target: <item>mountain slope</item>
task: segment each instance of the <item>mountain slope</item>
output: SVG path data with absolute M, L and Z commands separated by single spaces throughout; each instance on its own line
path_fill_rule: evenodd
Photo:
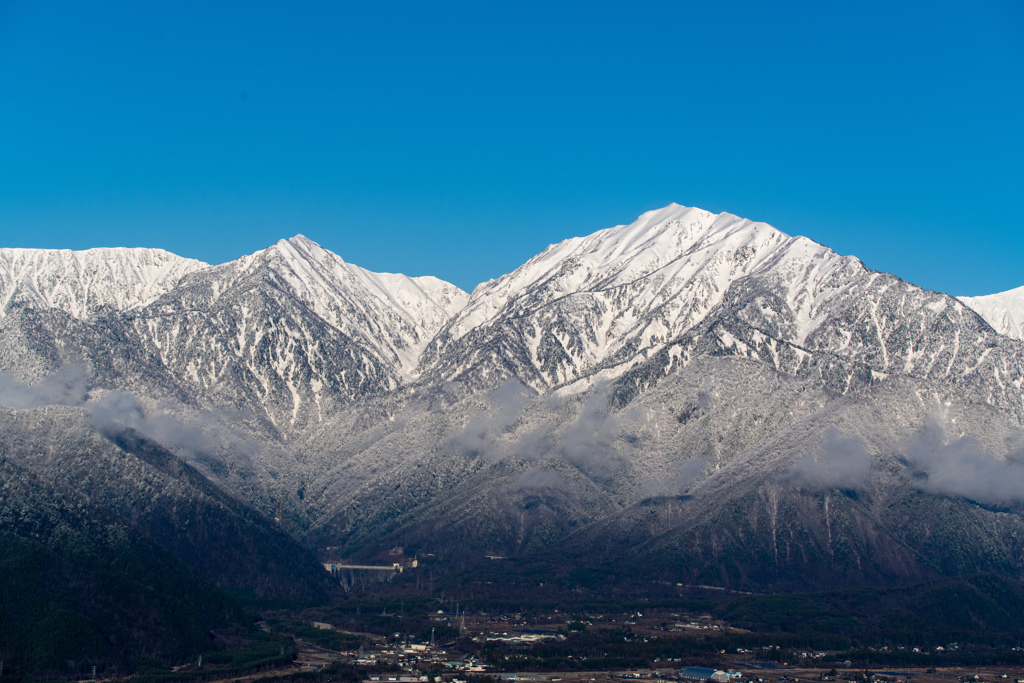
M 914 477 L 939 476 L 898 455 L 937 410 L 954 411 L 958 439 L 985 439 L 960 455 L 964 469 L 1004 467 L 1021 424 L 1024 345 L 997 334 L 963 303 L 866 267 L 803 238 L 791 238 L 765 224 L 674 206 L 642 216 L 637 222 L 554 245 L 513 273 L 481 286 L 425 351 L 420 380 L 407 391 L 393 394 L 396 405 L 340 415 L 312 433 L 290 481 L 312 501 L 303 506 L 310 541 L 350 549 L 367 558 L 395 544 L 464 559 L 468 553 L 540 558 L 549 546 L 572 563 L 617 566 L 636 556 L 635 572 L 663 566 L 667 578 L 779 589 L 810 583 L 906 582 L 946 573 L 986 570 L 1022 577 L 1017 512 L 993 516 L 968 499 L 979 490 L 951 488 L 935 499 Z M 779 481 L 802 456 L 828 465 L 832 431 L 842 439 L 869 439 L 872 446 L 856 466 L 889 470 L 889 476 L 856 482 L 857 501 L 842 493 L 844 481 L 801 489 Z M 932 537 L 905 513 L 952 520 Z M 659 496 L 673 502 L 651 537 L 649 515 L 662 507 Z M 506 391 L 509 379 L 523 380 L 530 390 Z M 728 546 L 732 565 L 722 569 L 719 555 Z M 886 406 L 869 420 L 864 406 Z M 968 527 L 979 542 L 963 540 Z
M 33 472 L 0 455 L 0 535 L 4 550 L 0 567 L 0 647 L 8 676 L 47 672 L 60 678 L 87 676 L 92 665 L 109 676 L 132 672 L 132 660 L 145 655 L 177 663 L 213 647 L 210 630 L 232 628 L 240 632 L 247 624 L 241 608 L 197 572 L 103 509 L 103 503 L 91 500 L 87 494 L 56 490 Z
M 307 538 L 321 546 L 342 547 L 367 560 L 394 546 L 436 555 L 454 568 L 488 564 L 485 555 L 511 556 L 526 573 L 587 567 L 620 587 L 651 580 L 719 585 L 761 591 L 910 583 L 940 576 L 989 571 L 1024 580 L 1024 518 L 1020 515 L 1022 471 L 1019 465 L 1020 423 L 973 397 L 946 402 L 934 393 L 930 380 L 909 378 L 866 386 L 845 396 L 832 391 L 814 374 L 791 376 L 752 358 L 711 355 L 692 360 L 618 406 L 618 383 L 559 401 L 548 395 L 515 399 L 505 388 L 447 405 L 444 411 L 418 411 L 413 403 L 391 421 L 363 430 L 344 425 L 316 432 L 300 459 L 306 466 L 289 474 L 292 487 L 304 489 L 312 522 Z M 936 435 L 926 430 L 934 419 L 943 425 Z
M 86 504 L 91 522 L 116 523 L 145 539 L 207 577 L 218 586 L 240 590 L 262 598 L 318 599 L 324 597 L 325 575 L 311 556 L 267 519 L 214 484 L 176 456 L 149 439 L 120 424 L 109 405 L 90 406 L 92 415 L 85 409 L 60 406 L 0 411 L 0 448 L 5 462 L 28 473 L 48 489 L 51 500 L 74 509 Z
M 427 360 L 435 363 L 434 371 L 446 379 L 517 375 L 538 389 L 561 386 L 604 367 L 620 366 L 660 348 L 669 340 L 694 327 L 716 307 L 733 281 L 749 274 L 779 252 L 805 250 L 813 243 L 793 240 L 773 228 L 725 214 L 719 216 L 697 209 L 674 205 L 644 214 L 632 225 L 615 227 L 553 245 L 512 273 L 477 287 L 463 311 L 441 332 L 428 351 Z M 831 257 L 823 269 L 839 267 L 845 260 L 828 252 Z

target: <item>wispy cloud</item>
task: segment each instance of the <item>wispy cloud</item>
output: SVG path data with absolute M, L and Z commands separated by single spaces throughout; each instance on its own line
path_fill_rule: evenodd
M 27 409 L 50 405 L 62 405 L 79 406 L 84 404 L 87 398 L 89 377 L 87 371 L 82 366 L 66 366 L 34 385 L 20 385 L 12 373 L 6 372 L 0 373 L 0 404 L 14 409 Z
M 90 400 L 88 371 L 79 366 L 67 366 L 35 385 L 20 385 L 10 373 L 0 373 L 0 405 L 18 409 L 36 408 L 48 405 L 60 405 L 86 408 L 90 413 L 94 424 L 102 433 L 123 426 L 133 429 L 178 453 L 209 464 L 216 461 L 215 455 L 225 447 L 236 460 L 251 464 L 250 459 L 258 450 L 258 446 L 220 424 L 213 413 L 186 422 L 170 414 L 158 411 L 149 413 L 135 396 L 127 392 L 110 392 L 96 400 Z
M 458 451 L 470 456 L 476 456 L 491 460 L 497 460 L 508 455 L 508 447 L 499 441 L 498 437 L 514 425 L 533 392 L 517 379 L 509 379 L 487 396 L 487 408 L 471 418 L 466 426 L 451 436 L 445 446 L 449 449 Z
M 521 460 L 528 461 L 533 461 L 538 460 L 550 452 L 554 448 L 555 440 L 550 434 L 539 432 L 530 432 L 521 436 L 516 443 L 512 446 L 510 451 L 513 456 Z
M 708 463 L 705 458 L 695 458 L 693 459 L 673 462 L 664 476 L 657 477 L 647 482 L 642 489 L 642 494 L 646 496 L 673 496 L 682 494 L 691 489 L 694 483 L 701 478 Z
M 576 421 L 567 431 L 559 447 L 559 451 L 565 460 L 579 469 L 592 480 L 609 480 L 619 466 L 617 453 L 613 445 L 619 424 L 617 418 L 607 411 L 608 397 L 607 392 L 599 390 L 588 397 Z
M 872 474 L 872 457 L 867 451 L 862 440 L 856 436 L 843 436 L 834 428 L 830 428 L 822 446 L 797 461 L 782 477 L 782 482 L 791 486 L 816 490 L 837 489 L 860 489 L 867 484 Z
M 959 496 L 986 503 L 1007 503 L 1024 501 L 1024 452 L 1019 448 L 1008 453 L 1004 459 L 987 452 L 978 440 L 968 436 L 949 439 L 942 416 L 934 416 L 907 441 L 905 454 L 911 467 L 911 482 L 922 491 L 944 495 Z
M 517 480 L 518 488 L 525 491 L 549 488 L 554 489 L 559 489 L 564 487 L 566 482 L 563 476 L 555 470 L 540 468 L 542 467 L 533 467 L 520 475 Z

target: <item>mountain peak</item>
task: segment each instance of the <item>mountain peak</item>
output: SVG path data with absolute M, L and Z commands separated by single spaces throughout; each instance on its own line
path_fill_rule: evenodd
M 285 240 L 281 240 L 276 244 L 281 245 L 288 245 L 296 249 L 306 251 L 315 251 L 324 252 L 328 251 L 318 243 L 301 234 L 298 234 Z
M 786 319 L 786 339 L 799 345 L 822 322 L 817 310 L 824 279 L 853 262 L 806 238 L 792 237 L 765 223 L 751 221 L 728 213 L 715 214 L 699 208 L 672 204 L 640 215 L 632 224 L 616 226 L 554 244 L 513 272 L 476 287 L 468 303 L 437 340 L 437 354 L 465 339 L 500 338 L 493 347 L 516 345 L 515 351 L 505 351 L 523 365 L 514 369 L 538 390 L 568 384 L 599 369 L 608 380 L 654 354 L 702 323 L 723 302 L 734 283 L 765 277 L 772 281 L 773 296 L 781 296 L 778 320 Z M 501 376 L 508 368 L 479 369 L 479 376 Z M 491 357 L 467 356 L 470 363 L 491 363 Z
M 321 262 L 327 260 L 338 262 L 343 262 L 340 256 L 326 249 L 316 242 L 299 233 L 292 237 L 279 240 L 268 248 L 254 254 L 252 256 L 264 255 L 270 257 L 278 257 L 290 261 L 297 259 L 303 261 Z

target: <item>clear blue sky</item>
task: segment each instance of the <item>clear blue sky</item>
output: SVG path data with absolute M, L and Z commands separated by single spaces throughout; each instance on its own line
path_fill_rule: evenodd
M 438 275 L 466 289 L 509 271 L 552 242 L 631 220 L 672 201 L 768 222 L 789 234 L 801 234 L 928 288 L 971 296 L 1024 286 L 1024 4 L 1017 0 L 870 2 L 384 2 L 137 2 L 0 0 L 0 247 L 154 246 L 211 262 L 225 262 L 300 232 L 369 270 Z

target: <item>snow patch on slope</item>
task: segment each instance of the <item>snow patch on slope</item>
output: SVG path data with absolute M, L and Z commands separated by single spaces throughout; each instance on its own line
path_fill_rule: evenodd
M 1020 340 L 1024 340 L 1024 287 L 1020 287 L 1005 292 L 982 296 L 972 297 L 962 296 L 957 298 L 978 313 L 999 333 Z

